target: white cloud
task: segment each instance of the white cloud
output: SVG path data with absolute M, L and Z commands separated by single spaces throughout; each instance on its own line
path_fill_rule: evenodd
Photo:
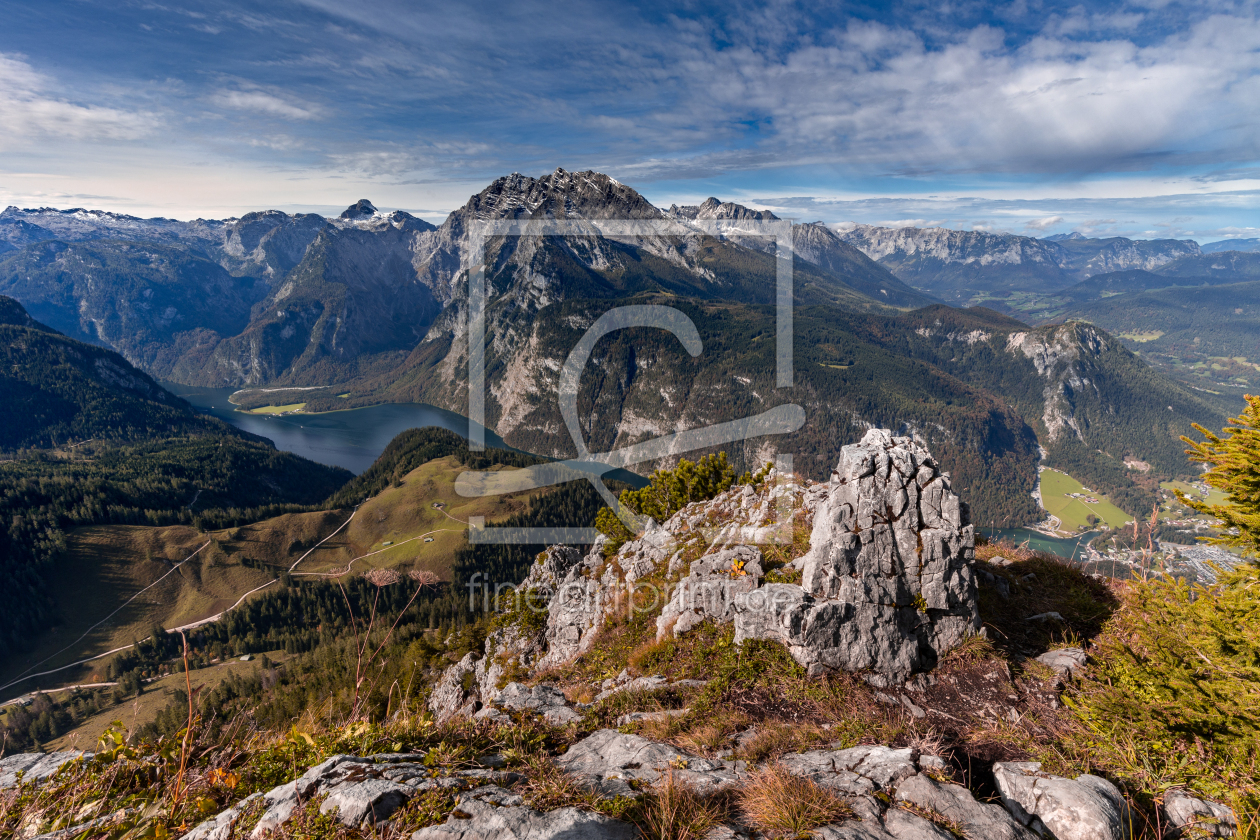
M 131 140 L 150 134 L 161 121 L 152 113 L 92 105 L 82 105 L 56 95 L 54 81 L 36 71 L 20 56 L 0 53 L 0 146 L 7 150 L 16 144 L 31 140 L 64 139 L 83 141 Z
M 737 129 L 753 120 L 767 126 L 757 150 L 778 152 L 756 160 L 746 148 L 669 161 L 669 168 L 706 161 L 714 170 L 836 162 L 919 176 L 942 172 L 1087 172 L 1157 168 L 1174 161 L 1254 160 L 1260 156 L 1260 24 L 1254 17 L 1212 16 L 1143 47 L 1122 36 L 1086 40 L 1046 34 L 1009 47 L 1006 33 L 986 26 L 960 32 L 944 45 L 930 45 L 911 30 L 870 22 L 852 22 L 789 53 L 738 46 L 715 49 L 697 36 L 671 77 L 688 95 L 687 105 L 654 114 L 651 119 L 664 131 L 677 113 L 687 113 L 697 123 Z
M 1025 228 L 1033 230 L 1043 231 L 1048 229 L 1063 222 L 1064 218 L 1059 215 L 1030 220 L 1025 223 Z
M 211 96 L 211 101 L 218 106 L 238 110 L 250 111 L 292 120 L 311 120 L 320 118 L 324 113 L 324 109 L 317 105 L 286 98 L 259 90 L 233 90 L 219 90 Z

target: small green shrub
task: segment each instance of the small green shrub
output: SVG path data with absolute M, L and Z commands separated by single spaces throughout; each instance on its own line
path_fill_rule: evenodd
M 625 490 L 618 497 L 620 504 L 639 516 L 652 518 L 658 522 L 663 522 L 691 502 L 708 501 L 735 484 L 735 475 L 724 451 L 714 455 L 707 455 L 695 463 L 683 459 L 673 470 L 655 470 L 651 476 L 649 486 L 636 490 Z M 610 508 L 604 507 L 597 514 L 595 525 L 599 531 L 610 538 L 605 548 L 606 555 L 614 552 L 634 535 Z
M 1153 799 L 1161 791 L 1180 784 L 1232 804 L 1239 815 L 1260 813 L 1260 566 L 1246 564 L 1205 588 L 1170 579 L 1134 581 L 1104 633 L 1095 641 L 1093 666 L 1075 694 L 1066 697 L 1080 724 L 1066 739 L 1076 751 Z

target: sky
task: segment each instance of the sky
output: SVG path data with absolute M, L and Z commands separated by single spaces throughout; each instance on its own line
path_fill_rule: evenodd
M 558 168 L 607 172 L 659 205 L 697 203 L 712 194 L 805 221 L 953 227 L 1042 236 L 1076 230 L 1091 236 L 1216 239 L 1260 236 L 1260 2 L 1073 2 L 707 3 L 544 2 L 408 3 L 385 0 L 42 1 L 0 0 L 0 205 L 96 208 L 145 216 L 222 218 L 266 208 L 336 213 L 359 198 L 438 221 L 497 177 L 516 171 L 537 176 Z

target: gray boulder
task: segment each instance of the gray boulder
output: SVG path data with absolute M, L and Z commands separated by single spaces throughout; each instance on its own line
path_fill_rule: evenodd
M 891 790 L 896 783 L 918 772 L 911 748 L 895 749 L 884 746 L 860 746 L 854 748 L 839 750 L 818 750 L 783 756 L 778 762 L 792 774 L 808 778 L 822 786 L 850 796 L 867 795 L 879 790 Z
M 927 450 L 909 438 L 893 436 L 886 430 L 870 430 L 859 444 L 843 447 L 840 463 L 816 512 L 809 553 L 804 557 L 801 587 L 778 584 L 735 597 L 736 639 L 773 638 L 786 644 L 795 659 L 814 673 L 837 669 L 873 671 L 887 682 L 904 681 L 912 672 L 933 667 L 939 657 L 980 627 L 974 566 L 974 528 L 968 523 L 968 512 Z
M 350 826 L 358 826 L 365 823 L 373 824 L 386 819 L 406 803 L 415 792 L 413 788 L 383 779 L 367 779 L 362 781 L 348 781 L 333 787 L 320 807 L 320 812 L 326 814 L 335 811 L 341 823 Z
M 1234 837 L 1237 833 L 1237 818 L 1231 809 L 1223 804 L 1195 797 L 1182 790 L 1168 791 L 1164 798 L 1163 807 L 1169 826 L 1165 836 L 1171 840 L 1178 840 L 1199 837 Z
M 888 810 L 883 817 L 884 830 L 897 840 L 955 840 L 954 836 L 944 829 L 928 820 L 900 808 L 895 807 Z
M 898 840 L 894 836 L 887 832 L 877 823 L 871 823 L 866 821 L 848 820 L 841 823 L 823 826 L 812 832 L 811 836 L 819 840 Z
M 631 796 L 637 795 L 630 784 L 633 779 L 649 784 L 656 783 L 663 774 L 673 771 L 678 779 L 694 786 L 701 792 L 711 792 L 735 783 L 742 777 L 741 764 L 694 757 L 666 744 L 612 730 L 599 730 L 571 747 L 554 761 L 558 767 L 608 796 L 624 795 Z
M 993 766 L 994 778 L 1004 805 L 1014 818 L 1022 824 L 1038 830 L 1038 822 L 1058 837 L 1076 840 L 1128 840 L 1132 832 L 1132 823 L 1127 804 L 1116 787 L 1098 776 L 1080 775 L 1075 780 L 1043 773 L 1039 762 L 1003 762 Z
M 959 825 L 967 836 L 987 840 L 1038 840 L 1037 835 L 1013 819 L 1002 806 L 977 802 L 967 788 L 953 784 L 942 784 L 925 775 L 920 774 L 906 778 L 896 786 L 894 798 L 898 802 L 905 802 Z
M 235 828 L 246 807 L 265 795 L 261 793 L 255 793 L 235 805 L 212 818 L 199 824 L 182 836 L 181 840 L 228 840 L 235 836 Z
M 50 753 L 27 753 L 17 754 L 0 759 L 0 790 L 19 786 L 18 773 L 23 783 L 39 783 L 47 780 L 68 763 L 81 759 L 86 761 L 93 758 L 93 754 L 80 751 L 63 751 Z
M 720 550 L 697 559 L 691 563 L 688 575 L 682 578 L 674 589 L 657 622 L 657 637 L 660 641 L 671 632 L 676 638 L 708 619 L 723 622 L 733 619 L 735 598 L 756 589 L 763 574 L 760 550 L 751 546 L 741 545 Z
M 416 794 L 435 789 L 457 791 L 473 785 L 489 786 L 520 783 L 525 778 L 519 774 L 484 767 L 434 776 L 431 769 L 417 762 L 424 755 L 408 754 L 387 754 L 366 758 L 344 755 L 333 756 L 305 772 L 302 776 L 265 793 L 255 794 L 189 831 L 180 840 L 241 840 L 235 829 L 246 806 L 261 798 L 263 813 L 249 837 L 258 840 L 272 832 L 281 831 L 299 805 L 323 794 L 321 814 L 335 813 L 342 823 L 350 827 L 370 826 L 387 819 Z M 497 757 L 486 756 L 491 763 L 502 763 Z
M 570 807 L 542 813 L 525 806 L 521 797 L 499 788 L 491 787 L 472 791 L 459 797 L 455 811 L 444 824 L 421 829 L 412 835 L 412 840 L 631 840 L 639 836 L 636 828 L 631 824 Z
M 494 706 L 498 708 L 530 712 L 540 715 L 549 723 L 557 726 L 564 725 L 581 720 L 582 715 L 568 706 L 566 698 L 561 690 L 553 686 L 542 684 L 530 687 L 516 682 L 508 684 L 494 699 Z
M 1049 651 L 1037 657 L 1036 661 L 1053 669 L 1057 674 L 1069 676 L 1084 668 L 1087 661 L 1087 657 L 1083 649 L 1076 647 L 1070 647 Z
M 370 760 L 340 753 L 331 757 L 306 771 L 301 777 L 272 789 L 264 795 L 264 812 L 250 836 L 256 840 L 266 832 L 278 828 L 288 821 L 300 801 L 308 799 L 324 789 L 340 783 L 352 774 L 359 776 L 366 773 L 371 764 Z M 203 838 L 186 837 L 186 840 L 219 840 L 215 836 L 209 835 Z M 202 826 L 198 826 L 193 832 L 200 830 Z

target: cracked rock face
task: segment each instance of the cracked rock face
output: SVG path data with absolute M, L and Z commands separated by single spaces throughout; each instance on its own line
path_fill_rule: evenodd
M 444 824 L 421 829 L 412 835 L 413 840 L 436 840 L 442 838 L 465 840 L 554 840 L 584 838 L 591 840 L 630 840 L 639 836 L 638 832 L 631 824 L 571 807 L 541 813 L 525 806 L 523 798 L 497 786 L 488 786 L 463 794 L 457 801 L 458 816 L 453 814 Z
M 652 741 L 642 737 L 605 729 L 596 732 L 576 744 L 555 761 L 558 767 L 607 796 L 635 796 L 630 782 L 656 783 L 665 773 L 674 772 L 678 779 L 692 785 L 702 793 L 709 793 L 735 783 L 743 776 L 743 762 L 730 762 L 700 758 L 686 754 L 667 744 Z
M 1020 823 L 1038 830 L 1043 826 L 1057 837 L 1069 837 L 1075 840 L 1127 840 L 1132 831 L 1131 818 L 1126 804 L 1119 790 L 1109 782 L 1097 776 L 1079 775 L 1075 780 L 1043 773 L 1039 762 L 1006 762 L 994 764 L 993 775 L 1004 805 Z
M 676 638 L 708 619 L 724 622 L 732 620 L 734 609 L 734 600 L 737 596 L 755 590 L 763 574 L 761 563 L 761 551 L 752 546 L 741 545 L 721 550 L 697 559 L 691 565 L 688 575 L 680 580 L 657 622 L 657 639 L 663 639 L 671 632 Z
M 974 529 L 968 521 L 968 512 L 927 450 L 909 438 L 893 436 L 886 430 L 870 430 L 859 444 L 843 447 L 841 460 L 814 518 L 810 552 L 804 557 L 802 585 L 773 584 L 735 598 L 736 639 L 769 638 L 787 645 L 795 659 L 815 673 L 838 669 L 872 671 L 896 682 L 935 665 L 937 658 L 980 627 L 974 566 Z
M 421 759 L 423 755 L 384 755 L 365 758 L 348 755 L 336 755 L 311 768 L 300 777 L 265 793 L 256 793 L 192 829 L 180 840 L 240 840 L 247 836 L 252 840 L 262 840 L 275 832 L 281 833 L 297 808 L 317 796 L 325 795 L 319 811 L 324 814 L 333 814 L 345 826 L 371 826 L 389 818 L 416 795 L 434 789 L 457 790 L 520 783 L 525 777 L 515 773 L 481 769 L 460 771 L 442 777 L 422 764 L 403 759 Z M 245 808 L 260 798 L 265 809 L 254 829 L 247 835 L 236 830 Z
M 51 777 L 66 764 L 81 759 L 87 762 L 93 758 L 93 754 L 70 750 L 45 754 L 41 753 L 24 753 L 8 756 L 0 760 L 0 790 L 18 786 L 20 773 L 22 782 L 42 782 Z
M 782 757 L 779 763 L 794 775 L 807 777 L 819 785 L 849 796 L 869 795 L 878 790 L 891 790 L 896 783 L 918 773 L 911 748 L 895 749 L 884 746 L 860 746 L 854 748 L 839 750 L 816 750 Z
M 1236 835 L 1238 821 L 1232 810 L 1223 804 L 1195 797 L 1182 790 L 1171 790 L 1164 796 L 1163 808 L 1170 827 L 1165 836 L 1174 840 L 1197 837 L 1232 837 Z
M 937 814 L 960 827 L 966 836 L 991 840 L 1039 840 L 1038 835 L 1013 819 L 1002 806 L 978 802 L 966 788 L 959 785 L 939 783 L 925 775 L 916 775 L 905 779 L 897 785 L 894 798 L 897 803 L 905 803 L 927 812 Z
M 439 723 L 458 715 L 470 716 L 476 710 L 479 699 L 476 676 L 478 661 L 472 652 L 464 656 L 462 660 L 446 669 L 435 686 L 429 700 L 429 706 Z

